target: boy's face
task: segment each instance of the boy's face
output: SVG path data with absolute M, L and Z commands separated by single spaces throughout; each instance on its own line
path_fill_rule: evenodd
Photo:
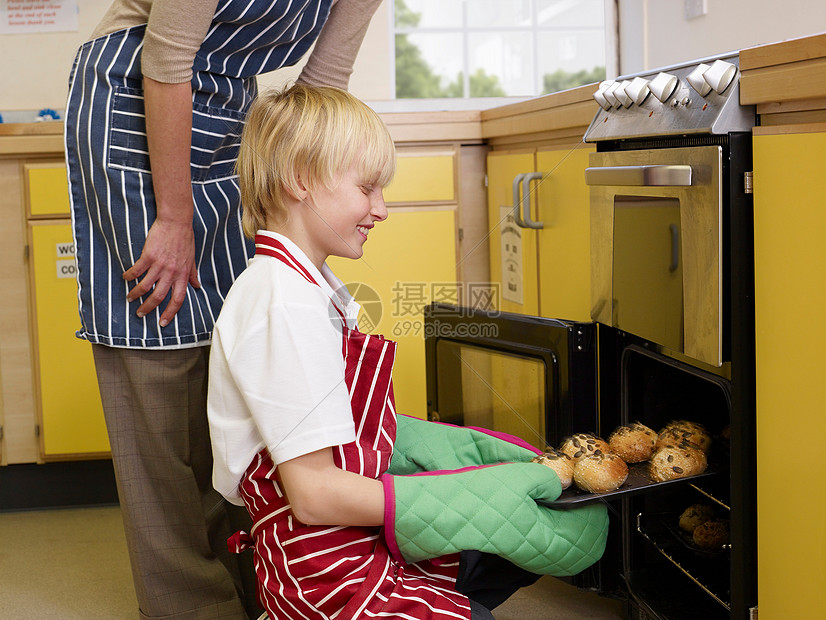
M 370 180 L 362 178 L 355 164 L 334 181 L 332 189 L 321 187 L 309 194 L 306 200 L 307 206 L 314 212 L 305 220 L 308 248 L 302 248 L 316 265 L 320 265 L 330 255 L 348 258 L 360 258 L 363 253 L 363 245 L 376 222 L 383 221 L 388 215 L 381 188 L 372 184 Z

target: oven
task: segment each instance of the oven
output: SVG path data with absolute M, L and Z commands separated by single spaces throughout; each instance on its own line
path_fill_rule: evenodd
M 752 205 L 749 187 L 754 110 L 738 105 L 738 55 L 728 55 L 602 83 L 594 96 L 601 106 L 584 138 L 597 145 L 584 176 L 590 193 L 591 251 L 591 322 L 506 313 L 494 309 L 432 304 L 425 311 L 428 414 L 432 420 L 490 428 L 518 435 L 538 447 L 557 446 L 573 432 L 590 432 L 606 438 L 618 425 L 639 421 L 657 431 L 674 419 L 701 423 L 713 438 L 706 474 L 665 485 L 645 481 L 595 499 L 607 503 L 612 522 L 606 554 L 596 565 L 570 580 L 575 585 L 625 600 L 627 617 L 639 620 L 747 619 L 756 617 L 756 493 Z M 678 527 L 679 517 L 690 505 L 704 504 L 729 525 L 728 541 L 712 548 L 700 548 Z

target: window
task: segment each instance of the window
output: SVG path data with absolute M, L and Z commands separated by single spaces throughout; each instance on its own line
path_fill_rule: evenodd
M 394 0 L 395 62 L 395 98 L 491 97 L 540 95 L 602 80 L 606 74 L 605 0 L 418 0 Z

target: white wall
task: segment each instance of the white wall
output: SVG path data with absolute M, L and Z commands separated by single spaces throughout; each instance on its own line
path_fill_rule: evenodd
M 111 0 L 79 0 L 78 27 L 77 32 L 0 35 L 0 111 L 52 108 L 61 111 L 65 108 L 68 87 L 67 80 L 77 48 L 86 40 L 111 3 Z M 375 100 L 392 98 L 389 48 L 390 44 L 388 0 L 384 0 L 374 16 L 355 66 L 349 89 L 362 99 Z M 261 88 L 279 86 L 298 75 L 298 67 L 279 71 L 262 77 Z
M 629 74 L 757 45 L 826 31 L 826 0 L 617 0 L 620 43 L 619 74 Z M 67 78 L 76 49 L 88 36 L 112 0 L 79 0 L 78 32 L 0 36 L 0 111 L 48 108 L 63 110 L 66 100 Z M 393 0 L 384 0 L 374 17 L 356 63 L 350 85 L 351 91 L 366 101 L 392 99 L 390 47 L 393 39 L 390 33 L 389 4 Z M 298 74 L 294 68 L 270 74 L 261 80 L 262 87 L 279 86 Z M 684 17 L 684 2 L 707 6 L 706 15 L 689 20 Z
M 618 12 L 620 45 L 619 74 L 630 74 L 769 43 L 820 33 L 826 31 L 826 0 L 618 0 Z M 689 19 L 685 13 L 687 7 L 705 6 L 706 15 Z

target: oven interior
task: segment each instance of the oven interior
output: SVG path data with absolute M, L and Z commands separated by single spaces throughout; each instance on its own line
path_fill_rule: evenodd
M 622 501 L 622 572 L 629 596 L 629 617 L 642 620 L 657 619 L 679 620 L 729 618 L 731 605 L 730 577 L 731 573 L 731 547 L 729 543 L 712 549 L 698 547 L 690 534 L 680 528 L 680 515 L 690 506 L 701 504 L 712 509 L 716 517 L 728 522 L 730 510 L 730 458 L 729 445 L 731 414 L 730 384 L 729 380 L 633 344 L 622 351 L 620 378 L 620 415 L 622 423 L 639 421 L 656 430 L 673 420 L 690 420 L 702 424 L 712 436 L 708 467 L 717 473 L 692 483 L 669 486 L 643 494 L 626 496 Z M 608 434 L 611 429 L 606 427 L 601 431 Z

